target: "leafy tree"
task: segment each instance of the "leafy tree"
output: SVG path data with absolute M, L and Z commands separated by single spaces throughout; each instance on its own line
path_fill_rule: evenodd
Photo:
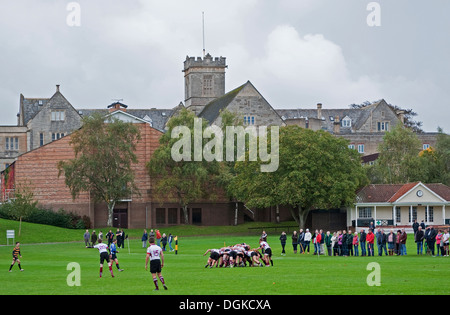
M 421 175 L 420 180 L 427 183 L 442 183 L 450 186 L 450 136 L 444 133 L 442 129 L 438 127 L 438 133 L 436 145 L 420 152 L 419 155 L 420 159 L 420 173 Z
M 107 203 L 108 213 L 107 226 L 112 226 L 113 211 L 116 203 L 134 193 L 138 194 L 139 190 L 134 182 L 135 175 L 132 166 L 138 162 L 135 152 L 137 142 L 140 138 L 140 132 L 138 126 L 110 117 L 106 119 L 100 113 L 83 118 L 83 127 L 71 135 L 71 144 L 74 150 L 75 158 L 68 161 L 62 161 L 58 162 L 59 176 L 64 175 L 66 184 L 69 188 L 74 199 L 82 192 L 89 192 L 95 201 Z
M 287 205 L 291 207 L 291 213 L 300 228 L 304 228 L 306 219 L 310 211 L 314 209 L 327 209 L 349 205 L 354 201 L 356 190 L 368 182 L 360 162 L 360 156 L 356 151 L 348 148 L 348 141 L 334 136 L 322 130 L 314 131 L 296 126 L 280 127 L 279 150 L 279 167 L 277 171 L 268 173 L 259 172 L 260 161 L 252 162 L 247 160 L 236 163 L 236 176 L 233 183 L 236 194 L 250 206 L 258 208 L 281 205 Z
M 215 192 L 213 188 L 214 177 L 218 172 L 218 165 L 217 161 L 208 161 L 203 158 L 196 160 L 195 156 L 200 152 L 203 153 L 203 148 L 207 141 L 202 136 L 208 124 L 205 120 L 198 120 L 197 122 L 199 129 L 201 140 L 195 138 L 196 117 L 194 113 L 186 109 L 182 109 L 178 115 L 172 117 L 167 123 L 168 130 L 160 139 L 160 145 L 155 151 L 151 159 L 147 164 L 148 172 L 152 179 L 155 196 L 161 201 L 175 201 L 180 204 L 183 210 L 185 224 L 189 224 L 188 209 L 188 205 L 195 201 L 208 198 L 214 200 Z
M 374 183 L 399 184 L 419 180 L 421 175 L 419 153 L 421 149 L 421 143 L 416 134 L 411 129 L 403 127 L 401 124 L 397 124 L 391 131 L 384 133 L 383 141 L 379 146 L 379 157 L 375 165 L 369 169 L 372 175 L 371 182 Z

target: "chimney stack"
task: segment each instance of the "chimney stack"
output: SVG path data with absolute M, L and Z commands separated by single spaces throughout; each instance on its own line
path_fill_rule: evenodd
M 333 124 L 333 130 L 334 134 L 339 134 L 340 132 L 340 118 L 339 116 L 335 116 Z
M 319 117 L 317 117 L 320 121 L 322 118 L 322 103 L 318 103 L 317 106 L 317 116 Z
M 60 86 L 58 83 L 56 86 L 56 92 L 60 92 Z

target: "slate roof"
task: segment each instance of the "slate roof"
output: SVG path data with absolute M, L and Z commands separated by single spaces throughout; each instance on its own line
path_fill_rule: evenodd
M 240 86 L 220 97 L 212 101 L 206 105 L 199 115 L 200 118 L 206 119 L 210 123 L 214 122 L 216 118 L 220 115 L 220 111 L 228 106 L 239 93 L 249 82 L 247 82 Z
M 127 109 L 126 112 L 134 116 L 149 122 L 152 127 L 160 131 L 164 132 L 165 123 L 166 123 L 168 119 L 172 114 L 173 109 L 160 109 L 153 108 L 149 109 Z M 77 109 L 81 116 L 90 116 L 95 112 L 99 112 L 105 115 L 109 114 L 109 110 L 105 109 Z
M 39 112 L 50 100 L 50 98 L 26 98 L 21 95 L 21 99 L 20 110 L 23 117 L 23 121 L 24 125 L 25 125 L 39 113 Z
M 340 127 L 340 134 L 352 133 L 352 130 L 356 130 L 360 129 L 370 116 L 372 111 L 381 103 L 386 101 L 381 100 L 368 106 L 358 109 L 351 108 L 343 109 L 331 109 L 323 108 L 321 109 L 322 117 L 318 117 L 318 113 L 317 109 L 275 109 L 284 120 L 289 119 L 307 118 L 322 119 L 322 129 L 333 133 L 334 127 L 334 121 L 336 116 L 339 116 L 341 122 L 345 117 L 349 117 L 352 120 L 352 127 Z

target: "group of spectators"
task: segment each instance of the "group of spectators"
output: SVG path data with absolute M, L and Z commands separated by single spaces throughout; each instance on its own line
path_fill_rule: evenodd
M 325 255 L 325 253 L 329 256 L 374 256 L 376 249 L 379 256 L 385 255 L 390 256 L 396 255 L 400 256 L 407 255 L 407 249 L 406 245 L 408 236 L 404 228 L 396 230 L 392 229 L 386 233 L 383 228 L 370 229 L 366 232 L 364 228 L 358 233 L 351 230 L 342 230 L 331 233 L 330 231 L 316 230 L 312 234 L 308 229 L 304 230 L 294 231 L 291 236 L 293 249 L 294 253 L 309 254 L 313 251 L 313 255 Z M 437 250 L 437 256 L 449 256 L 449 230 L 435 230 L 433 226 L 420 225 L 415 222 L 413 225 L 414 235 L 414 241 L 417 247 L 417 255 L 429 254 L 435 257 L 435 247 Z M 282 255 L 286 254 L 285 248 L 287 241 L 287 236 L 285 232 L 282 232 L 279 238 L 282 246 Z
M 144 229 L 143 234 L 141 238 L 142 243 L 142 247 L 145 248 L 147 247 L 146 243 L 148 239 L 152 238 L 156 239 L 156 245 L 162 248 L 163 251 L 166 251 L 166 247 L 168 243 L 170 250 L 170 251 L 174 251 L 172 244 L 174 238 L 172 234 L 166 235 L 166 233 L 162 233 L 157 229 L 155 232 L 152 228 L 149 233 L 148 233 L 146 229 Z
M 112 242 L 113 242 L 115 236 L 117 240 L 117 247 L 120 248 L 124 248 L 125 239 L 128 237 L 123 229 L 122 230 L 118 229 L 117 229 L 116 233 L 112 232 L 112 230 L 109 230 L 106 234 L 104 239 L 103 233 L 100 229 L 98 236 L 95 230 L 92 231 L 91 235 L 88 229 L 87 229 L 84 234 L 83 236 L 86 248 L 93 248 L 99 240 L 102 240 L 103 242 L 108 244 L 109 247 Z

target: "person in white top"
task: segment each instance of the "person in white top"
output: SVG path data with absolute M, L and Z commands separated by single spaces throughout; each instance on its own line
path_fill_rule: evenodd
M 99 243 L 93 247 L 97 249 L 98 249 L 100 254 L 100 271 L 99 273 L 101 278 L 102 276 L 103 266 L 105 259 L 108 264 L 109 269 L 112 277 L 114 277 L 113 271 L 112 268 L 112 264 L 110 260 L 108 250 L 107 252 L 108 247 L 106 244 L 102 243 L 102 239 L 99 239 L 98 241 Z
M 161 271 L 164 265 L 164 256 L 162 250 L 159 246 L 155 245 L 154 237 L 150 237 L 149 240 L 150 245 L 147 249 L 147 253 L 145 263 L 145 269 L 147 270 L 148 263 L 150 259 L 150 271 L 152 275 L 153 281 L 155 285 L 155 291 L 159 290 L 157 275 L 163 285 L 164 289 L 166 290 L 168 289 L 166 285 L 163 277 Z
M 260 239 L 260 245 L 259 249 L 264 249 L 264 253 L 263 260 L 266 266 L 267 267 L 269 267 L 271 265 L 273 266 L 272 254 L 271 249 L 268 243 L 262 239 Z
M 306 253 L 306 248 L 307 250 L 309 255 L 310 249 L 310 243 L 312 235 L 311 234 L 309 230 L 310 229 L 306 229 L 305 235 L 304 238 L 305 247 L 304 249 L 304 253 Z

